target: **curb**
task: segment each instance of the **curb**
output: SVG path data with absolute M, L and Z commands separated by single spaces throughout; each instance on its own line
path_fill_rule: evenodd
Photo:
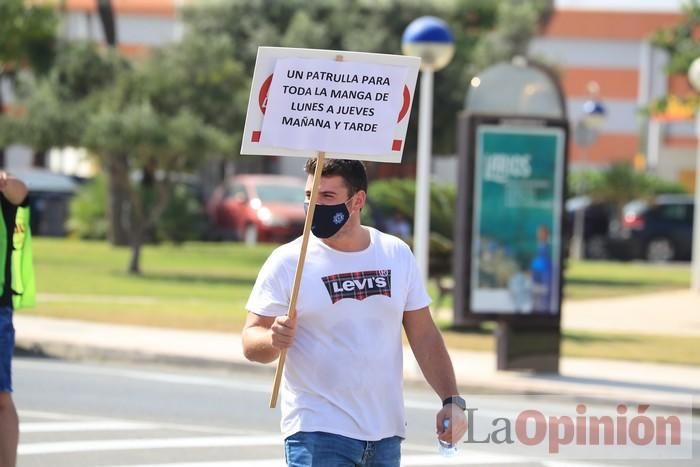
M 222 370 L 234 370 L 274 375 L 275 367 L 244 362 L 230 361 L 221 359 L 203 358 L 157 353 L 90 346 L 54 342 L 42 343 L 26 340 L 18 339 L 15 344 L 15 356 L 85 362 L 145 363 L 188 368 L 200 368 Z

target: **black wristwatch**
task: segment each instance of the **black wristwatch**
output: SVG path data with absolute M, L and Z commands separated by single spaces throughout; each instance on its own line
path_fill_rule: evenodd
M 442 401 L 443 407 L 449 404 L 453 404 L 460 408 L 461 410 L 465 411 L 466 409 L 466 403 L 464 399 L 460 396 L 450 396 Z

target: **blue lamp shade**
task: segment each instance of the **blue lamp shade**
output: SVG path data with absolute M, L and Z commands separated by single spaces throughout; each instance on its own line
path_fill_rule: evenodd
M 410 23 L 404 32 L 402 39 L 402 50 L 405 55 L 418 56 L 422 58 L 421 69 L 438 70 L 444 68 L 451 60 L 454 54 L 454 40 L 451 31 L 444 21 L 436 17 L 429 16 L 425 16 L 416 19 Z
M 593 128 L 600 128 L 602 125 L 606 117 L 606 110 L 604 106 L 600 101 L 594 100 L 587 100 L 583 105 L 584 116 L 583 117 L 587 125 Z

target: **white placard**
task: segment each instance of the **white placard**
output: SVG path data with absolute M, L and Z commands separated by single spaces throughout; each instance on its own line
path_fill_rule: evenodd
M 268 95 L 268 102 L 262 128 L 261 143 L 265 145 L 315 151 L 336 152 L 345 151 L 363 155 L 385 154 L 390 152 L 393 140 L 393 131 L 402 101 L 402 94 L 406 72 L 405 67 L 311 59 L 290 58 L 277 60 L 273 79 Z
M 321 50 L 259 47 L 245 125 L 241 154 L 308 157 L 319 151 L 324 151 L 329 158 L 357 159 L 384 162 L 401 162 L 420 59 L 416 57 Z

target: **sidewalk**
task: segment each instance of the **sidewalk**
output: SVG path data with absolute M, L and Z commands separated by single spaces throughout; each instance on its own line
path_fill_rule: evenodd
M 598 399 L 614 402 L 626 401 L 637 403 L 646 402 L 673 407 L 688 408 L 690 395 L 695 398 L 696 412 L 700 406 L 700 367 L 572 358 L 561 358 L 560 375 L 538 375 L 522 372 L 496 372 L 495 354 L 487 352 L 450 351 L 459 383 L 464 392 L 525 394 L 530 393 L 563 395 L 581 400 Z M 249 363 L 243 356 L 239 335 L 231 333 L 188 331 L 108 324 L 30 316 L 17 313 L 15 319 L 17 348 L 49 356 L 72 359 L 109 359 L 184 364 L 236 367 L 273 373 L 275 364 L 263 365 Z M 407 382 L 424 381 L 409 349 L 405 348 L 404 374 Z
M 615 332 L 638 334 L 662 334 L 678 336 L 700 336 L 700 294 L 687 289 L 623 297 L 565 302 L 562 311 L 562 328 L 566 330 L 586 330 L 610 333 Z

